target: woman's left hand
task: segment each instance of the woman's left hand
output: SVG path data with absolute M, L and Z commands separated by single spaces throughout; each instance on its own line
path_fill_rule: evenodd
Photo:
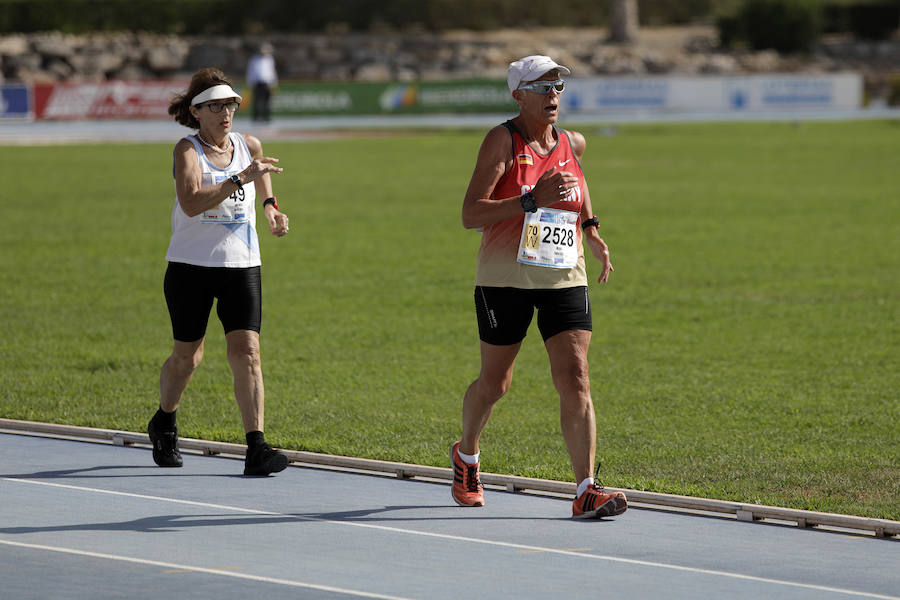
M 272 234 L 278 237 L 283 237 L 289 230 L 289 220 L 287 216 L 276 209 L 270 203 L 265 210 L 265 215 L 269 225 L 269 229 Z
M 614 269 L 611 263 L 609 248 L 602 238 L 596 233 L 596 229 L 591 226 L 585 236 L 585 240 L 596 258 L 602 262 L 602 269 L 600 277 L 598 279 L 598 283 L 603 283 L 608 282 L 609 275 Z

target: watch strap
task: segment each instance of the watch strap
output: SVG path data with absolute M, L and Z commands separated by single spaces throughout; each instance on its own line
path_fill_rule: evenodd
M 595 216 L 589 219 L 585 220 L 581 223 L 581 227 L 583 231 L 592 226 L 597 228 L 599 225 L 599 219 Z

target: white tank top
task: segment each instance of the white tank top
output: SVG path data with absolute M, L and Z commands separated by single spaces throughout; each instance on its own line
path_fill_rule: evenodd
M 255 184 L 248 183 L 213 208 L 191 218 L 182 209 L 177 197 L 177 191 L 171 219 L 172 235 L 166 257 L 167 261 L 210 267 L 223 267 L 242 268 L 259 266 L 261 262 L 258 239 L 255 227 Z M 210 163 L 199 140 L 193 134 L 185 138 L 193 144 L 202 174 L 202 186 L 215 185 L 242 171 L 251 164 L 252 158 L 243 136 L 233 131 L 229 135 L 234 148 L 232 163 L 222 169 Z

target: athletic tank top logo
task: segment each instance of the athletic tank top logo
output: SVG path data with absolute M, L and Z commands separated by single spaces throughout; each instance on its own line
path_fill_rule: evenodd
M 558 202 L 572 202 L 579 203 L 579 209 L 581 201 L 582 194 L 580 185 L 573 188 L 570 188 L 565 198 L 563 198 Z M 522 185 L 520 194 L 523 194 L 533 189 L 534 185 L 525 184 Z

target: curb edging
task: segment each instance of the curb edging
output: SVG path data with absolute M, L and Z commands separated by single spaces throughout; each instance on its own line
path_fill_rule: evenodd
M 608 489 L 625 493 L 629 502 L 695 511 L 703 513 L 730 514 L 740 521 L 761 522 L 768 520 L 793 522 L 800 528 L 827 527 L 873 534 L 877 538 L 900 536 L 900 521 L 855 516 L 660 493 L 604 486 Z M 392 474 L 399 478 L 409 479 L 418 478 L 452 481 L 454 472 L 449 468 L 437 467 L 300 451 L 282 450 L 293 464 Z M 118 446 L 150 445 L 147 434 L 105 429 L 71 426 L 0 418 L 0 432 L 23 432 L 83 440 L 95 440 L 106 441 Z M 575 483 L 482 472 L 479 476 L 484 484 L 503 487 L 510 492 L 537 492 L 574 495 L 576 488 Z M 178 444 L 181 449 L 200 451 L 204 455 L 229 455 L 243 458 L 246 452 L 246 445 L 179 437 Z

